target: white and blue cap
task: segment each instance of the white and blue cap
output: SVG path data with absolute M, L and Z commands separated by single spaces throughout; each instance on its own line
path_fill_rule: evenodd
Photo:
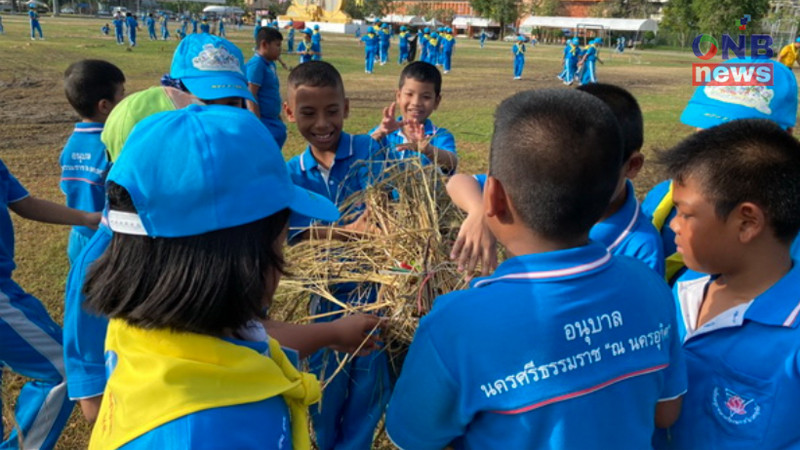
M 255 102 L 255 99 L 249 89 L 245 70 L 243 54 L 234 44 L 226 39 L 207 33 L 194 33 L 186 36 L 180 43 L 174 52 L 170 74 L 172 78 L 179 79 L 193 95 L 204 100 L 212 100 L 230 97 L 240 97 Z
M 770 64 L 772 68 L 772 86 L 698 86 L 683 112 L 680 119 L 682 123 L 693 127 L 705 129 L 734 120 L 743 119 L 769 119 L 786 129 L 796 126 L 798 100 L 797 96 L 798 90 L 797 81 L 790 68 L 776 61 L 764 58 L 736 58 L 728 60 L 723 64 Z
M 134 127 L 119 158 L 106 178 L 123 187 L 129 192 L 137 213 L 111 210 L 108 215 L 109 226 L 114 232 L 131 235 L 170 238 L 192 236 L 242 225 L 262 219 L 288 208 L 302 215 L 327 221 L 335 221 L 340 216 L 337 207 L 324 197 L 293 185 L 281 152 L 267 128 L 250 111 L 223 105 L 191 105 L 183 109 L 155 114 L 143 120 Z

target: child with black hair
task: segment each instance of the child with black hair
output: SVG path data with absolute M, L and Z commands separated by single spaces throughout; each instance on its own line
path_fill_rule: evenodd
M 690 389 L 685 396 L 683 412 L 669 433 L 658 433 L 657 448 L 695 449 L 720 448 L 795 448 L 800 440 L 800 430 L 797 426 L 796 402 L 800 395 L 800 325 L 797 287 L 800 282 L 800 268 L 790 255 L 790 246 L 800 230 L 800 144 L 776 123 L 762 118 L 732 121 L 694 134 L 660 156 L 673 181 L 672 196 L 678 214 L 670 222 L 678 251 L 689 269 L 709 275 L 676 284 L 674 291 L 678 305 L 678 328 L 686 357 Z
M 124 97 L 125 76 L 119 68 L 110 62 L 99 60 L 82 60 L 70 65 L 65 72 L 64 79 L 65 94 L 70 104 L 81 117 L 81 121 L 77 123 L 60 156 L 61 174 L 60 188 L 66 197 L 66 203 L 69 207 L 91 212 L 101 212 L 105 202 L 105 177 L 110 167 L 110 163 L 105 147 L 100 138 L 106 120 L 113 109 Z M 94 233 L 95 229 L 77 226 L 72 228 L 67 249 L 67 253 L 71 264 Z
M 110 373 L 89 448 L 154 448 L 175 441 L 186 447 L 273 448 L 309 448 L 306 407 L 318 400 L 320 387 L 315 377 L 297 372 L 275 339 L 269 337 L 262 324 L 285 266 L 282 251 L 290 211 L 331 221 L 339 217 L 336 207 L 325 199 L 293 185 L 278 148 L 271 146 L 255 153 L 251 150 L 273 140 L 250 112 L 224 105 L 194 106 L 144 118 L 132 132 L 109 175 L 109 227 L 115 233 L 107 250 L 93 266 L 84 287 L 89 308 L 110 318 L 106 339 L 106 367 Z
M 455 140 L 452 134 L 444 128 L 436 127 L 430 119 L 430 115 L 437 109 L 441 101 L 442 75 L 434 65 L 419 60 L 406 66 L 401 73 L 395 100 L 391 105 L 383 110 L 383 119 L 380 125 L 370 130 L 370 135 L 384 146 L 403 151 L 408 150 L 420 153 L 438 165 L 448 173 L 454 173 L 458 160 Z M 401 117 L 395 118 L 395 108 L 400 109 Z
M 296 124 L 298 130 L 309 144 L 302 154 L 292 158 L 287 164 L 294 183 L 326 197 L 341 208 L 352 195 L 364 190 L 382 176 L 385 158 L 399 158 L 368 135 L 351 135 L 343 132 L 344 121 L 349 112 L 349 104 L 339 72 L 331 64 L 321 61 L 310 61 L 295 67 L 289 75 L 287 97 L 284 108 L 288 121 Z M 318 447 L 323 450 L 337 448 L 370 449 L 376 427 L 382 416 L 391 391 L 387 354 L 381 351 L 365 356 L 354 357 L 342 366 L 342 370 L 329 380 L 319 407 L 312 407 L 312 420 Z M 354 239 L 365 231 L 374 231 L 367 214 L 352 207 L 342 212 L 343 221 L 318 221 L 296 214 L 290 216 L 290 239 Z M 377 298 L 378 285 L 369 283 L 342 283 L 330 286 L 331 293 L 341 302 L 352 304 L 372 304 Z M 336 370 L 344 356 L 325 348 L 310 357 L 310 370 L 322 379 L 328 379 Z M 313 315 L 328 313 L 320 322 L 332 320 L 341 315 L 342 308 L 333 302 L 313 295 L 310 308 Z
M 654 428 L 670 426 L 677 417 L 686 381 L 671 296 L 662 279 L 643 264 L 630 258 L 613 257 L 605 247 L 589 240 L 590 229 L 603 214 L 619 182 L 623 148 L 622 135 L 610 109 L 598 99 L 581 92 L 556 89 L 522 92 L 503 101 L 497 109 L 484 197 L 486 226 L 511 256 L 491 276 L 474 280 L 470 288 L 437 298 L 430 313 L 420 321 L 387 412 L 386 429 L 393 442 L 401 448 L 430 449 L 452 446 L 463 448 L 648 448 Z
M 256 102 L 247 100 L 247 108 L 255 114 L 270 131 L 275 139 L 279 148 L 283 147 L 287 137 L 287 129 L 281 118 L 282 103 L 280 93 L 280 82 L 277 72 L 275 62 L 279 60 L 282 48 L 283 37 L 279 30 L 269 27 L 264 27 L 258 31 L 256 39 L 256 53 L 246 64 L 248 87 Z
M 607 209 L 590 231 L 589 237 L 605 246 L 612 254 L 629 256 L 643 261 L 660 275 L 664 275 L 664 260 L 663 249 L 659 233 L 642 211 L 634 192 L 632 179 L 636 177 L 644 162 L 644 157 L 640 151 L 643 144 L 643 124 L 642 113 L 636 100 L 629 92 L 618 86 L 597 83 L 582 86 L 578 88 L 600 99 L 611 109 L 622 131 L 624 144 L 623 165 L 618 175 L 618 183 Z M 495 239 L 485 226 L 482 193 L 486 175 L 469 176 L 464 174 L 456 174 L 448 181 L 447 190 L 455 204 L 468 214 L 463 223 L 450 256 L 458 261 L 459 269 L 470 275 L 479 261 L 485 276 L 497 265 Z

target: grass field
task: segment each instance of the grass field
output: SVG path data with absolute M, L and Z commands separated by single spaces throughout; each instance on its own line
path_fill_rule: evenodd
M 109 20 L 45 17 L 41 21 L 46 41 L 30 41 L 27 20 L 24 16 L 4 16 L 5 34 L 0 36 L 0 157 L 32 194 L 59 202 L 65 200 L 58 187 L 60 171 L 58 160 L 60 151 L 78 118 L 65 99 L 62 84 L 62 73 L 71 62 L 86 58 L 106 59 L 118 65 L 127 74 L 126 92 L 131 93 L 157 84 L 162 74 L 167 73 L 177 41 L 148 41 L 145 31 L 139 33 L 139 46 L 131 51 L 115 44 L 113 36 L 100 36 L 100 27 Z M 540 46 L 529 48 L 523 80 L 513 82 L 510 43 L 488 41 L 485 49 L 479 49 L 476 40 L 458 40 L 452 72 L 445 77 L 442 104 L 432 118 L 437 124 L 452 131 L 457 141 L 461 172 L 472 173 L 486 170 L 494 107 L 502 100 L 517 91 L 535 88 L 564 86 L 555 78 L 560 71 L 561 46 Z M 669 147 L 691 132 L 690 128 L 679 123 L 680 112 L 691 94 L 690 69 L 693 58 L 690 54 L 651 51 L 612 57 L 607 49 L 600 52 L 607 64 L 598 67 L 599 80 L 627 87 L 638 98 L 645 115 L 645 155 L 652 156 L 655 149 Z M 65 251 L 68 229 L 20 220 L 15 217 L 17 269 L 13 278 L 24 288 L 42 300 L 59 324 L 63 316 L 63 290 L 68 267 Z M 375 75 L 363 74 L 363 50 L 352 36 L 324 35 L 324 57 L 342 72 L 351 107 L 345 129 L 353 134 L 366 132 L 380 121 L 381 109 L 393 100 L 400 67 L 394 61 L 383 67 L 376 65 Z M 59 448 L 81 448 L 87 445 L 89 429 L 76 412 L 62 436 Z M 3 423 L 7 434 L 10 427 L 15 399 L 22 379 L 6 371 L 3 381 Z M 635 183 L 640 196 L 659 179 L 658 168 L 648 164 Z M 249 57 L 252 53 L 252 30 L 230 31 L 229 36 Z M 287 159 L 306 147 L 291 124 L 284 152 Z M 296 65 L 296 57 L 284 55 L 286 62 Z M 396 50 L 393 46 L 391 56 L 396 59 Z M 286 71 L 278 73 L 285 81 Z

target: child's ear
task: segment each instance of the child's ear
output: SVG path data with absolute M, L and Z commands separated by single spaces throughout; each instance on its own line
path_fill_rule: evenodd
M 751 202 L 743 202 L 735 208 L 730 217 L 737 219 L 739 221 L 738 228 L 740 242 L 744 244 L 751 242 L 763 233 L 767 226 L 766 217 L 762 208 Z
M 401 91 L 402 90 L 398 89 L 396 91 L 396 100 L 395 100 L 397 104 L 399 104 L 401 99 Z
M 343 118 L 347 119 L 349 115 L 349 98 L 345 97 L 344 101 L 344 105 Z
M 97 105 L 97 114 L 107 117 L 111 112 L 116 104 L 106 99 L 101 99 Z
M 623 170 L 626 178 L 630 179 L 634 179 L 642 168 L 645 161 L 645 157 L 640 151 L 634 151 L 630 156 Z
M 484 188 L 483 203 L 485 213 L 487 217 L 496 217 L 501 223 L 508 212 L 508 198 L 501 182 L 492 176 L 487 176 L 486 182 Z
M 290 105 L 288 101 L 284 101 L 283 104 L 283 109 L 288 121 L 294 123 L 295 119 L 294 112 Z
M 438 107 L 442 98 L 442 96 L 441 95 L 437 95 L 434 106 L 434 110 L 438 109 Z

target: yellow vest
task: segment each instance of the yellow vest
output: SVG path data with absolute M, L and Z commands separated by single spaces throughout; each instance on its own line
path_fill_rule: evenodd
M 798 51 L 794 44 L 790 43 L 781 49 L 777 60 L 791 69 L 798 57 Z
M 660 232 L 666 224 L 666 220 L 670 213 L 674 207 L 673 196 L 673 182 L 670 180 L 669 190 L 661 200 L 653 213 L 652 222 L 656 229 Z M 685 265 L 681 254 L 676 252 L 667 256 L 665 262 L 665 277 L 668 282 L 673 278 L 676 273 L 682 269 Z

